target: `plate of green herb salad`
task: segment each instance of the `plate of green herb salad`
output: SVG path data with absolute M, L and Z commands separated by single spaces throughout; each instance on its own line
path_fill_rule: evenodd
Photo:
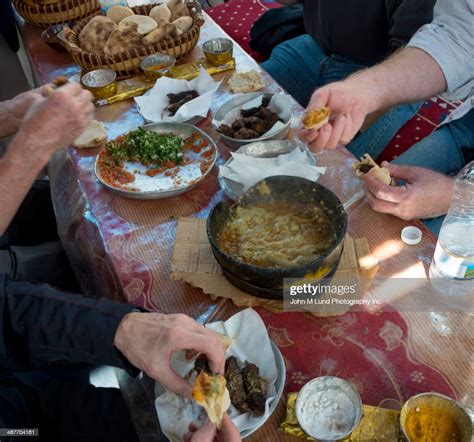
M 210 171 L 215 163 L 217 155 L 216 145 L 210 137 L 198 128 L 184 123 L 163 122 L 143 126 L 130 131 L 108 142 L 100 151 L 97 157 L 95 167 L 96 176 L 101 183 L 112 191 L 126 197 L 138 199 L 156 199 L 172 197 L 185 192 L 198 184 Z

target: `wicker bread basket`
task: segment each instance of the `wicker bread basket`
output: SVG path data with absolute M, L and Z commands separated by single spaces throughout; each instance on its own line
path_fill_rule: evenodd
M 156 53 L 162 53 L 171 55 L 177 59 L 182 58 L 192 51 L 198 41 L 200 33 L 200 28 L 204 22 L 200 4 L 195 2 L 187 2 L 188 9 L 193 20 L 193 25 L 188 31 L 176 38 L 166 38 L 158 43 L 147 45 L 120 53 L 115 55 L 109 55 L 102 53 L 92 53 L 84 50 L 79 47 L 79 34 L 89 20 L 84 20 L 78 23 L 71 29 L 66 27 L 61 42 L 77 63 L 86 71 L 104 68 L 110 68 L 116 71 L 118 78 L 126 78 L 140 73 L 139 63 L 144 56 Z M 132 10 L 137 14 L 147 15 L 155 4 L 132 7 Z
M 13 5 L 20 16 L 27 22 L 33 25 L 41 27 L 48 27 L 57 24 L 66 24 L 72 21 L 84 19 L 97 14 L 100 12 L 100 5 L 99 0 L 60 0 L 54 3 L 44 4 L 40 4 L 30 0 L 12 0 Z

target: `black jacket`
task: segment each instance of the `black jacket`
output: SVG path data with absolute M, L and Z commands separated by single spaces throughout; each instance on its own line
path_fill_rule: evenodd
M 372 64 L 379 61 L 400 47 L 405 45 L 414 33 L 423 25 L 432 21 L 435 0 L 303 0 L 306 32 L 310 34 L 323 50 L 330 54 L 337 54 L 362 64 Z
M 57 290 L 49 286 L 9 281 L 0 274 L 0 428 L 23 428 L 35 425 L 32 414 L 31 391 L 27 386 L 17 382 L 14 375 L 26 371 L 64 366 L 68 364 L 83 363 L 97 365 L 110 365 L 133 371 L 133 367 L 126 360 L 114 347 L 113 342 L 116 330 L 122 318 L 135 307 L 105 299 L 87 298 Z

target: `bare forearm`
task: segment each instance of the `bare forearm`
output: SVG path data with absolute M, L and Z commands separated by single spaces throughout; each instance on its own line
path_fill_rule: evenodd
M 0 161 L 0 236 L 4 233 L 39 173 L 48 162 L 49 157 L 42 154 L 35 150 L 35 144 L 31 138 L 26 137 L 22 133 L 18 133 L 10 144 L 6 154 Z
M 446 90 L 447 86 L 445 77 L 439 65 L 429 54 L 418 48 L 410 47 L 401 50 L 382 63 L 371 68 L 366 69 L 351 76 L 347 80 L 370 96 L 369 103 L 369 113 L 376 112 L 382 109 L 386 109 L 395 105 L 404 103 L 415 102 L 431 97 Z

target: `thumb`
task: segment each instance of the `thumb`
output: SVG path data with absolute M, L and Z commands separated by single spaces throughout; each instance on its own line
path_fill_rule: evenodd
M 180 376 L 169 366 L 162 366 L 153 371 L 155 373 L 147 373 L 153 378 L 159 381 L 162 386 L 166 389 L 178 395 L 183 396 L 189 399 L 193 398 L 192 397 L 192 386 L 184 379 Z
M 392 178 L 395 178 L 405 180 L 411 182 L 415 180 L 417 175 L 416 172 L 416 168 L 412 166 L 395 165 L 384 161 L 381 165 L 382 167 L 386 167 L 389 171 Z
M 190 442 L 213 442 L 216 435 L 216 425 L 211 422 L 207 417 L 200 429 L 195 433 Z
M 329 90 L 327 87 L 323 87 L 318 89 L 313 93 L 310 102 L 308 106 L 308 109 L 317 109 L 322 108 L 327 106 L 329 99 Z

